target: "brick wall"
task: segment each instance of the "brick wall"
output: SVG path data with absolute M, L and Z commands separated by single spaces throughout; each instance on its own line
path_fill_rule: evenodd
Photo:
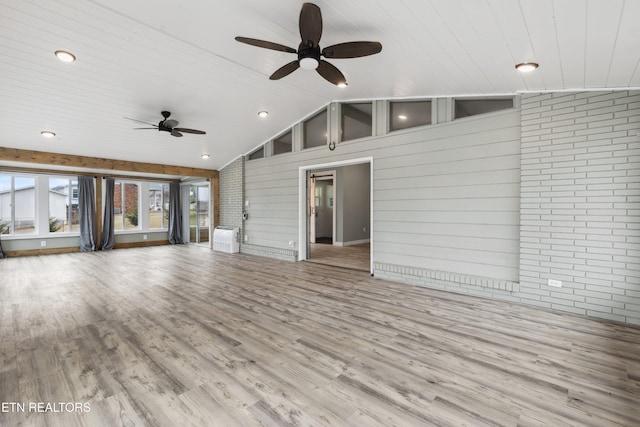
M 520 289 L 516 296 L 524 303 L 586 315 L 631 323 L 640 324 L 640 174 L 640 91 L 535 94 L 521 95 L 521 176 Z M 548 279 L 562 280 L 562 288 L 548 286 Z
M 236 227 L 240 228 L 240 240 L 242 246 L 242 217 L 244 198 L 244 157 L 240 157 L 220 170 L 220 225 L 230 227 Z
M 120 183 L 114 186 L 114 207 L 120 209 L 120 212 L 122 212 L 122 187 L 120 186 L 124 185 L 125 197 L 124 203 L 124 207 L 126 212 L 130 212 L 136 209 L 138 205 L 138 185 L 130 183 Z

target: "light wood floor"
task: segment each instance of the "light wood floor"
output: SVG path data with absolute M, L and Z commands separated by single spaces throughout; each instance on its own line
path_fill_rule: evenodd
M 326 265 L 334 266 L 369 272 L 371 271 L 370 256 L 370 247 L 369 243 L 342 247 L 329 244 L 312 243 L 310 246 L 310 256 L 308 261 Z
M 197 246 L 167 246 L 94 253 L 76 253 L 0 260 L 0 402 L 90 402 L 90 413 L 0 412 L 1 426 L 302 426 L 485 426 L 638 426 L 640 418 L 640 329 L 562 314 L 382 281 L 362 273 L 310 263 L 289 263 L 248 256 L 214 253 Z

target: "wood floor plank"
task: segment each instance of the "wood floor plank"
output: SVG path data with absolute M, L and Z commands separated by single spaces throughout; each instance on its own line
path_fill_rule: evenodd
M 0 402 L 87 402 L 92 411 L 66 413 L 0 412 L 0 425 L 41 426 L 359 426 L 637 426 L 640 415 L 640 328 L 518 305 L 379 280 L 362 271 L 311 262 L 292 263 L 239 254 L 223 254 L 192 245 L 168 246 L 2 259 L 0 267 Z
M 310 255 L 308 261 L 321 264 L 334 266 L 363 271 L 370 271 L 370 243 L 347 246 L 335 246 L 331 244 L 321 243 L 312 243 L 310 246 Z

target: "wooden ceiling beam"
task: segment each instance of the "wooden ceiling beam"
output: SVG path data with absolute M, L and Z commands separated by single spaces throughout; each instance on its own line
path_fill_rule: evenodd
M 90 170 L 108 170 L 116 172 L 133 172 L 145 174 L 157 174 L 187 177 L 218 178 L 219 174 L 217 170 L 204 169 L 160 164 L 148 163 L 102 158 L 47 152 L 0 147 L 0 161 L 7 161 L 47 165 L 63 166 L 73 168 L 86 168 Z

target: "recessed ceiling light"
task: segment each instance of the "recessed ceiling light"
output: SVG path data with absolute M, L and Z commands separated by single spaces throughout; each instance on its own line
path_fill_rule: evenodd
M 525 63 L 520 63 L 515 66 L 516 70 L 517 70 L 524 73 L 530 72 L 538 68 L 538 63 L 530 62 L 523 62 Z
M 63 62 L 69 62 L 67 63 L 73 62 L 76 60 L 76 56 L 69 52 L 67 51 L 59 50 L 55 52 L 56 57 Z
M 337 84 L 337 87 L 341 88 L 345 88 L 349 85 L 345 82 L 341 82 Z
M 396 117 L 400 120 L 407 120 L 408 117 L 405 115 L 399 115 Z
M 201 156 L 202 159 L 209 159 L 210 157 L 211 156 L 207 153 L 203 153 Z
M 50 131 L 41 131 L 41 135 L 44 137 L 48 138 L 52 138 L 56 136 L 56 134 L 54 132 Z
M 258 116 L 262 118 L 263 118 L 267 117 L 269 113 L 267 113 L 269 112 L 264 110 L 259 112 L 258 111 Z

